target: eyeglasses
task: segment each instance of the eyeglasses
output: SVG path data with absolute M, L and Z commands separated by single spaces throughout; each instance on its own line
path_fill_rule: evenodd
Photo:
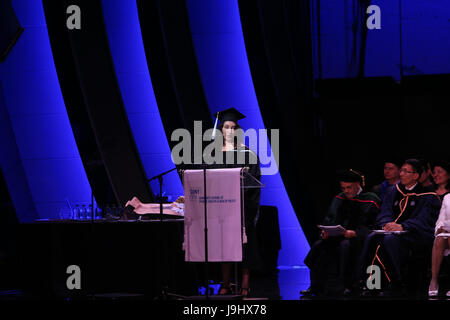
M 400 169 L 399 172 L 402 173 L 416 173 L 416 171 L 409 171 L 405 169 Z

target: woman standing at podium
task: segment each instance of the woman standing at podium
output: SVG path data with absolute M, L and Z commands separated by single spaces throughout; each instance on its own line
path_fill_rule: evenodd
M 222 149 L 224 167 L 249 167 L 248 173 L 260 182 L 261 174 L 258 157 L 255 153 L 239 141 L 239 135 L 236 135 L 236 130 L 240 129 L 238 121 L 246 117 L 234 108 L 230 108 L 215 114 L 220 122 L 218 129 L 222 134 L 223 138 L 223 144 Z M 250 270 L 260 269 L 261 263 L 258 248 L 256 229 L 256 223 L 259 211 L 260 203 L 260 195 L 261 191 L 259 187 L 244 189 L 244 202 L 245 234 L 248 242 L 243 244 L 242 279 L 240 294 L 244 296 L 248 296 L 250 292 L 249 282 Z M 232 263 L 222 263 L 222 270 L 223 284 L 219 292 L 220 295 L 231 294 L 230 281 Z M 249 176 L 244 177 L 244 186 L 258 186 L 257 182 Z M 244 154 L 245 163 L 238 162 L 240 151 Z

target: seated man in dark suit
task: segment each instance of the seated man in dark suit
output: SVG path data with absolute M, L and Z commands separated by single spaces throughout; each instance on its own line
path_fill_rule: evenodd
M 350 294 L 357 281 L 357 263 L 365 238 L 373 227 L 379 209 L 380 199 L 372 192 L 363 192 L 364 178 L 359 172 L 351 169 L 339 173 L 339 182 L 343 192 L 334 197 L 322 225 L 340 225 L 346 229 L 341 235 L 331 236 L 322 230 L 322 238 L 313 245 L 304 262 L 310 269 L 310 275 L 311 285 L 309 289 L 301 292 L 301 294 L 313 294 L 317 295 L 328 294 Z
M 400 172 L 401 182 L 387 189 L 376 222 L 378 228 L 384 230 L 384 234 L 373 232 L 367 238 L 361 255 L 360 266 L 361 287 L 365 284 L 368 277 L 367 268 L 377 262 L 383 270 L 389 283 L 389 292 L 400 293 L 405 284 L 402 272 L 405 263 L 412 249 L 431 252 L 433 242 L 434 226 L 439 213 L 440 203 L 439 199 L 434 192 L 427 191 L 418 181 L 423 171 L 423 167 L 418 159 L 408 159 L 402 166 Z

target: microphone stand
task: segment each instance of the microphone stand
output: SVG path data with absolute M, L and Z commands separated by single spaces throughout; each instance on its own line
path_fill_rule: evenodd
M 149 179 L 148 180 L 149 182 L 153 180 L 158 179 L 159 183 L 159 191 L 160 191 L 159 195 L 160 213 L 160 220 L 162 223 L 163 217 L 163 209 L 162 194 L 163 176 L 177 169 L 176 167 L 164 172 Z
M 149 182 L 153 180 L 158 179 L 159 185 L 159 195 L 160 215 L 159 213 L 160 221 L 160 232 L 163 232 L 163 199 L 162 194 L 163 176 L 177 169 L 176 167 L 161 173 L 147 180 L 149 181 Z M 164 259 L 164 275 L 163 279 L 161 296 L 160 296 L 163 300 L 167 300 L 168 294 L 167 275 L 166 277 L 167 265 L 167 259 Z M 163 254 L 163 250 L 162 250 L 164 248 L 160 248 L 160 261 L 162 261 Z M 164 243 L 164 247 L 166 246 L 166 242 L 164 241 L 160 241 Z M 164 250 L 164 252 L 168 253 L 167 252 L 167 250 Z
M 205 288 L 206 300 L 209 300 L 209 274 L 208 261 L 209 263 L 208 256 L 208 232 L 207 211 L 207 201 L 206 180 L 206 166 L 204 166 L 203 169 L 204 194 L 204 224 L 205 222 L 204 229 L 204 235 L 205 239 L 204 243 L 205 257 L 205 273 L 206 281 Z

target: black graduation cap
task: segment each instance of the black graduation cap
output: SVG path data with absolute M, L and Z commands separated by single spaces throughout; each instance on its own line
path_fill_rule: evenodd
M 236 123 L 237 123 L 237 121 L 242 119 L 246 117 L 245 116 L 233 107 L 232 107 L 225 110 L 215 113 L 216 118 L 218 118 L 221 122 L 222 123 L 226 121 L 232 121 Z
M 337 175 L 340 182 L 360 182 L 362 187 L 363 186 L 365 185 L 365 178 L 363 174 L 355 170 L 351 169 L 346 169 L 338 171 Z
M 237 123 L 237 121 L 242 119 L 246 117 L 245 116 L 233 107 L 217 112 L 214 115 L 216 118 L 213 133 L 211 139 L 215 139 L 215 131 L 217 127 L 217 123 L 219 119 L 222 124 L 226 121 L 232 121 L 236 123 Z

